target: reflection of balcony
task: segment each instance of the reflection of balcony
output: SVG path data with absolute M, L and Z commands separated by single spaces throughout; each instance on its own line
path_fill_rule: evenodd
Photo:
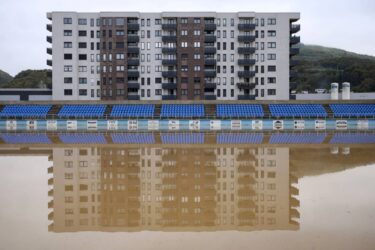
M 255 213 L 251 211 L 242 211 L 238 213 L 238 219 L 243 220 L 250 219 L 254 219 L 255 217 Z
M 48 31 L 52 32 L 52 24 L 48 24 L 47 23 L 46 28 Z
M 128 82 L 127 86 L 129 90 L 130 89 L 139 89 L 140 88 L 140 84 L 138 83 L 133 82 L 132 84 L 132 82 Z
M 300 218 L 300 212 L 299 214 L 298 210 L 294 209 L 290 209 L 290 218 Z
M 53 185 L 54 183 L 54 182 L 53 178 L 49 178 L 51 179 L 48 179 L 48 185 Z
M 238 196 L 247 196 L 245 197 L 253 196 L 255 195 L 255 191 L 252 189 L 248 187 L 243 187 L 245 188 L 240 188 L 238 191 Z
M 238 207 L 241 208 L 253 208 L 257 205 L 253 202 L 255 201 L 249 200 L 240 200 L 238 203 Z
M 133 95 L 128 95 L 128 100 L 140 100 L 140 96 L 137 94 Z
M 129 42 L 134 43 L 139 42 L 140 39 L 138 35 L 128 35 L 127 42 Z
M 217 99 L 216 95 L 212 94 L 213 95 L 205 95 L 205 100 L 216 100 Z
M 52 43 L 52 37 L 51 36 L 47 36 L 46 40 L 47 40 L 48 43 Z
M 128 73 L 128 77 L 139 77 L 140 74 L 138 70 L 134 70 L 132 69 L 130 70 L 129 68 Z
M 238 172 L 241 173 L 251 173 L 255 172 L 255 170 L 254 166 L 249 164 L 250 165 L 242 165 L 238 167 Z
M 300 205 L 299 199 L 298 201 L 296 198 L 291 197 L 290 200 L 290 206 L 293 207 L 299 207 Z
M 290 194 L 293 195 L 298 195 L 299 194 L 299 190 L 296 188 L 292 186 L 290 186 Z
M 127 65 L 134 66 L 139 66 L 140 62 L 139 59 L 128 59 L 127 63 L 129 64 Z
M 255 184 L 255 179 L 252 177 L 248 175 L 249 176 L 245 176 L 239 177 L 238 182 L 238 184 L 245 185 L 250 185 Z
M 211 83 L 205 82 L 204 88 L 207 89 L 216 89 L 216 83 Z
M 47 54 L 52 55 L 52 48 L 47 48 Z
M 298 55 L 300 50 L 299 48 L 290 48 L 290 55 L 293 56 Z
M 207 65 L 211 66 L 216 65 L 216 59 L 210 58 L 205 58 L 204 61 L 205 65 Z
M 298 36 L 291 36 L 290 39 L 290 44 L 295 44 L 300 43 L 300 37 Z
M 128 53 L 135 54 L 139 54 L 139 48 L 137 47 L 128 47 L 127 50 Z
M 205 69 L 204 71 L 204 75 L 205 77 L 209 77 L 212 78 L 216 76 L 216 70 L 214 69 Z

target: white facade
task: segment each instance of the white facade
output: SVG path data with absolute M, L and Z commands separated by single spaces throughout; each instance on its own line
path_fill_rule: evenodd
M 138 82 L 140 86 L 138 92 L 139 100 L 162 100 L 162 96 L 169 93 L 167 89 L 162 89 L 162 70 L 166 70 L 166 66 L 162 66 L 162 59 L 172 59 L 161 52 L 163 47 L 168 45 L 162 42 L 162 36 L 170 34 L 160 26 L 166 17 L 206 17 L 215 19 L 216 29 L 214 33 L 216 37 L 215 46 L 217 50 L 215 57 L 217 62 L 216 67 L 216 88 L 214 92 L 217 100 L 238 100 L 245 95 L 245 100 L 252 96 L 257 100 L 289 100 L 290 52 L 291 23 L 297 21 L 300 17 L 299 13 L 267 13 L 245 12 L 220 13 L 214 12 L 164 12 L 158 13 L 116 12 L 81 13 L 73 12 L 53 12 L 46 15 L 52 22 L 53 100 L 100 100 L 100 52 L 97 48 L 97 43 L 100 43 L 100 32 L 99 19 L 105 17 L 136 17 L 140 26 L 138 33 L 140 39 L 138 45 L 140 49 L 139 57 L 140 61 Z M 238 64 L 238 59 L 254 59 L 256 63 L 245 70 L 256 71 L 248 83 L 256 84 L 254 89 L 243 90 L 236 85 L 245 81 L 237 75 L 239 71 L 243 71 L 245 67 Z M 248 56 L 238 53 L 238 47 L 255 47 L 255 52 Z M 250 31 L 243 31 L 238 28 L 238 24 L 255 24 L 255 28 Z M 250 42 L 239 42 L 238 36 L 255 36 L 255 40 Z M 72 42 L 72 48 L 64 48 L 64 42 Z M 73 59 L 64 59 L 64 54 L 71 54 Z M 72 83 L 64 83 L 64 78 L 72 78 Z M 86 48 L 78 48 L 79 43 L 86 43 Z M 86 59 L 79 60 L 79 54 L 86 55 Z M 79 35 L 79 31 L 86 31 L 86 36 Z M 178 42 L 181 34 L 176 34 Z M 179 58 L 177 58 L 177 65 L 179 65 Z M 161 79 L 161 83 L 155 83 Z

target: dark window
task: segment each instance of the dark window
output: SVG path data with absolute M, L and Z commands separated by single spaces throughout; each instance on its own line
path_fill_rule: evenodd
M 87 54 L 79 54 L 79 60 L 87 60 Z
M 234 42 L 231 42 L 231 50 L 234 50 Z
M 276 95 L 276 89 L 268 89 L 267 92 L 268 95 Z
M 69 84 L 71 84 L 73 82 L 73 78 L 71 77 L 65 77 L 64 79 L 64 83 Z
M 162 78 L 155 78 L 155 83 L 162 83 Z
M 64 54 L 64 60 L 72 60 L 72 54 Z
M 261 69 L 261 73 L 264 73 L 264 66 L 262 64 Z
M 72 48 L 72 42 L 64 42 L 64 48 Z
M 116 48 L 124 48 L 124 42 L 116 42 Z
M 268 72 L 275 72 L 276 70 L 276 66 L 274 65 L 269 65 L 268 68 Z
M 151 78 L 147 78 L 147 85 L 150 85 L 151 83 Z
M 64 95 L 67 96 L 71 96 L 73 92 L 72 93 L 72 89 L 64 89 Z
M 220 42 L 217 42 L 217 50 L 218 50 L 222 49 L 220 48 L 221 46 L 220 47 Z
M 188 83 L 188 78 L 184 77 L 182 78 L 181 79 L 181 83 Z
M 223 50 L 226 50 L 226 42 L 223 42 Z
M 83 37 L 87 36 L 87 31 L 83 30 L 79 30 L 78 32 L 78 36 Z
M 188 59 L 188 54 L 184 53 L 182 55 L 181 53 L 181 58 L 182 60 L 187 59 Z
M 78 47 L 81 48 L 87 48 L 87 43 L 83 42 L 79 42 Z
M 125 23 L 124 18 L 116 18 L 115 21 L 115 25 L 118 26 L 123 26 Z
M 64 36 L 72 36 L 72 30 L 64 30 Z
M 79 89 L 79 96 L 87 96 L 87 90 L 85 89 Z
M 94 31 L 90 31 L 90 37 L 93 38 L 94 38 L 95 34 Z
M 194 83 L 200 83 L 201 82 L 199 77 L 194 77 Z
M 72 24 L 72 18 L 63 18 L 63 23 L 66 24 Z

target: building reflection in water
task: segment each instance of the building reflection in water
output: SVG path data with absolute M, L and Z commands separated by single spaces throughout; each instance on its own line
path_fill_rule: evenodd
M 265 230 L 295 230 L 299 228 L 298 196 L 297 179 L 289 168 L 289 147 L 268 147 L 252 145 L 157 145 L 143 147 L 124 145 L 107 145 L 103 147 L 80 147 L 53 148 L 53 167 L 49 168 L 50 177 L 49 182 L 51 200 L 48 205 L 51 210 L 49 217 L 51 223 L 48 230 L 55 232 L 98 231 L 140 231 L 145 230 L 168 231 Z

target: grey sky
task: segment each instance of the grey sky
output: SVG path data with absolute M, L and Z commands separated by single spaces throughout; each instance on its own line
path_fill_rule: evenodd
M 172 11 L 204 11 L 233 12 L 242 11 L 275 12 L 301 12 L 301 30 L 300 34 L 302 43 L 315 44 L 339 48 L 363 54 L 375 55 L 375 0 L 310 0 L 306 1 L 296 0 L 254 0 L 250 1 L 232 0 L 190 0 L 186 1 L 148 0 L 112 0 L 108 1 L 98 0 L 83 1 L 73 0 L 0 0 L 0 69 L 7 71 L 13 75 L 24 69 L 34 69 L 49 68 L 46 64 L 47 55 L 46 50 L 47 45 L 46 38 L 47 32 L 45 26 L 49 21 L 46 17 L 46 11 L 82 11 L 86 12 L 105 11 L 136 11 L 149 12 Z

